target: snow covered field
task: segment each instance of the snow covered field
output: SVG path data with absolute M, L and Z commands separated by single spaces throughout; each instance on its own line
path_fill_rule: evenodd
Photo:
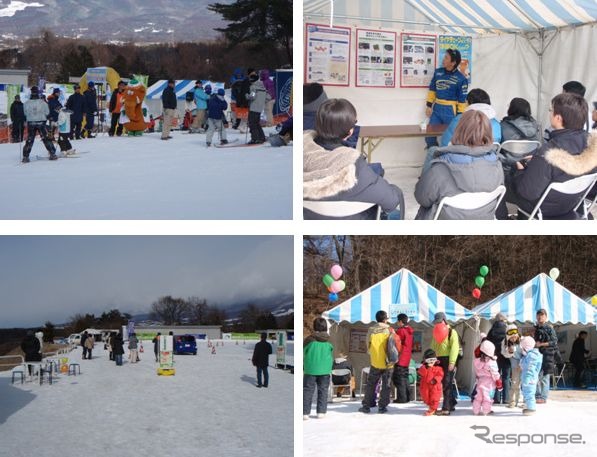
M 593 392 L 593 401 L 576 402 L 549 400 L 547 404 L 538 406 L 536 416 L 522 416 L 521 409 L 509 409 L 503 406 L 493 406 L 494 416 L 473 416 L 470 401 L 459 401 L 456 412 L 448 417 L 424 417 L 425 405 L 419 402 L 402 405 L 390 404 L 388 414 L 377 414 L 377 407 L 368 415 L 358 412 L 360 401 L 345 401 L 328 405 L 328 413 L 324 419 L 314 419 L 315 405 L 310 420 L 304 422 L 304 457 L 319 456 L 333 457 L 390 456 L 485 457 L 517 455 L 549 457 L 584 456 L 594 455 L 597 450 L 597 438 L 594 432 L 597 392 Z M 522 434 L 520 441 L 547 442 L 547 444 L 508 444 L 488 443 L 474 434 L 482 435 L 487 439 L 500 439 L 498 435 Z M 554 438 L 539 436 L 545 434 L 582 434 L 581 444 L 553 444 Z M 471 429 L 472 425 L 483 428 Z
M 53 385 L 28 382 L 11 384 L 10 372 L 0 372 L 0 455 L 16 457 L 39 455 L 46 457 L 59 457 L 68 455 L 137 456 L 291 456 L 293 447 L 293 374 L 270 367 L 270 388 L 255 388 L 255 370 L 250 361 L 254 345 L 230 342 L 218 347 L 214 356 L 204 342 L 198 341 L 198 355 L 175 355 L 176 376 L 167 377 L 157 376 L 152 343 L 143 342 L 145 350 L 138 365 L 126 362 L 118 368 L 101 345 L 97 343 L 92 360 L 81 360 L 81 347 L 70 353 L 70 358 L 81 365 L 81 376 L 60 375 Z M 275 364 L 275 355 L 271 355 L 269 365 Z
M 110 137 L 106 134 L 90 139 L 72 141 L 73 147 L 81 152 L 90 152 L 77 158 L 66 158 L 51 162 L 47 160 L 36 160 L 36 156 L 47 157 L 47 153 L 39 138 L 35 140 L 29 164 L 19 164 L 19 144 L 0 144 L 0 219 L 135 219 L 178 220 L 235 219 L 292 219 L 292 146 L 273 148 L 267 144 L 255 147 L 205 148 L 205 135 L 174 131 L 172 140 L 160 141 L 160 133 L 145 134 L 141 137 Z M 245 143 L 245 135 L 228 128 L 228 141 L 238 140 L 238 145 Z M 273 132 L 273 128 L 265 128 L 266 136 Z

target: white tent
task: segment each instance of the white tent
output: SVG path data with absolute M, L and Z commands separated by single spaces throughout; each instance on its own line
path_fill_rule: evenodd
M 499 119 L 505 116 L 510 100 L 515 97 L 527 98 L 533 108 L 533 114 L 545 127 L 548 121 L 548 109 L 551 98 L 561 92 L 563 83 L 576 79 L 587 87 L 586 99 L 590 102 L 597 101 L 597 73 L 594 69 L 597 56 L 597 3 L 593 0 L 537 0 L 533 1 L 497 0 L 417 0 L 395 1 L 373 0 L 366 2 L 357 2 L 342 0 L 304 0 L 304 22 L 347 27 L 351 29 L 351 60 L 356 56 L 356 28 L 438 34 L 472 35 L 472 70 L 470 88 L 482 88 L 488 92 Z M 365 125 L 419 124 L 423 118 L 427 88 L 381 88 L 356 87 L 352 63 L 350 86 L 325 86 L 328 97 L 341 97 L 349 99 L 357 109 L 360 122 Z M 387 139 L 376 150 L 375 159 L 387 165 L 420 166 L 423 160 L 421 140 L 405 140 Z

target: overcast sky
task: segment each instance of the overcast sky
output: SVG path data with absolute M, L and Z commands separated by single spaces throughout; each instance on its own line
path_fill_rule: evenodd
M 73 314 L 91 312 L 97 315 L 115 307 L 124 312 L 138 313 L 149 312 L 151 303 L 161 296 L 168 295 L 185 298 L 194 295 L 207 298 L 210 303 L 217 302 L 223 306 L 236 302 L 293 293 L 293 239 L 289 236 L 33 236 L 0 236 L 0 328 L 44 325 L 47 320 L 57 323 L 65 323 Z

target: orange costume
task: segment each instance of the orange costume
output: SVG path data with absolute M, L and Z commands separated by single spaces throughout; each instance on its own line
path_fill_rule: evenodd
M 129 120 L 125 125 L 126 129 L 130 132 L 142 132 L 146 130 L 146 125 L 142 110 L 142 104 L 146 93 L 146 89 L 139 81 L 132 79 L 129 83 L 124 92 L 124 107 L 126 115 Z

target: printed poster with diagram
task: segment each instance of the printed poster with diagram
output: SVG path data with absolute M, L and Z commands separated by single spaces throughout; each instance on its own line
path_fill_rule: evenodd
M 305 57 L 305 83 L 312 83 L 316 82 L 325 85 L 349 86 L 350 57 L 351 28 L 343 27 L 331 27 L 315 24 L 306 24 Z
M 354 329 L 350 331 L 350 341 L 349 352 L 362 353 L 367 353 L 367 330 L 354 330 Z
M 472 37 L 468 36 L 462 36 L 440 35 L 438 43 L 438 50 L 439 58 L 442 59 L 447 49 L 457 49 L 460 53 L 462 59 L 459 68 L 460 72 L 468 79 L 469 85 L 471 84 L 472 60 Z
M 396 55 L 396 44 L 397 36 L 396 32 L 388 32 L 377 30 L 356 29 L 357 44 L 356 87 L 395 87 L 396 83 L 395 79 L 396 65 L 395 59 Z
M 436 36 L 434 35 L 407 33 L 401 33 L 400 80 L 400 87 L 427 88 L 431 82 L 436 66 L 437 47 Z

